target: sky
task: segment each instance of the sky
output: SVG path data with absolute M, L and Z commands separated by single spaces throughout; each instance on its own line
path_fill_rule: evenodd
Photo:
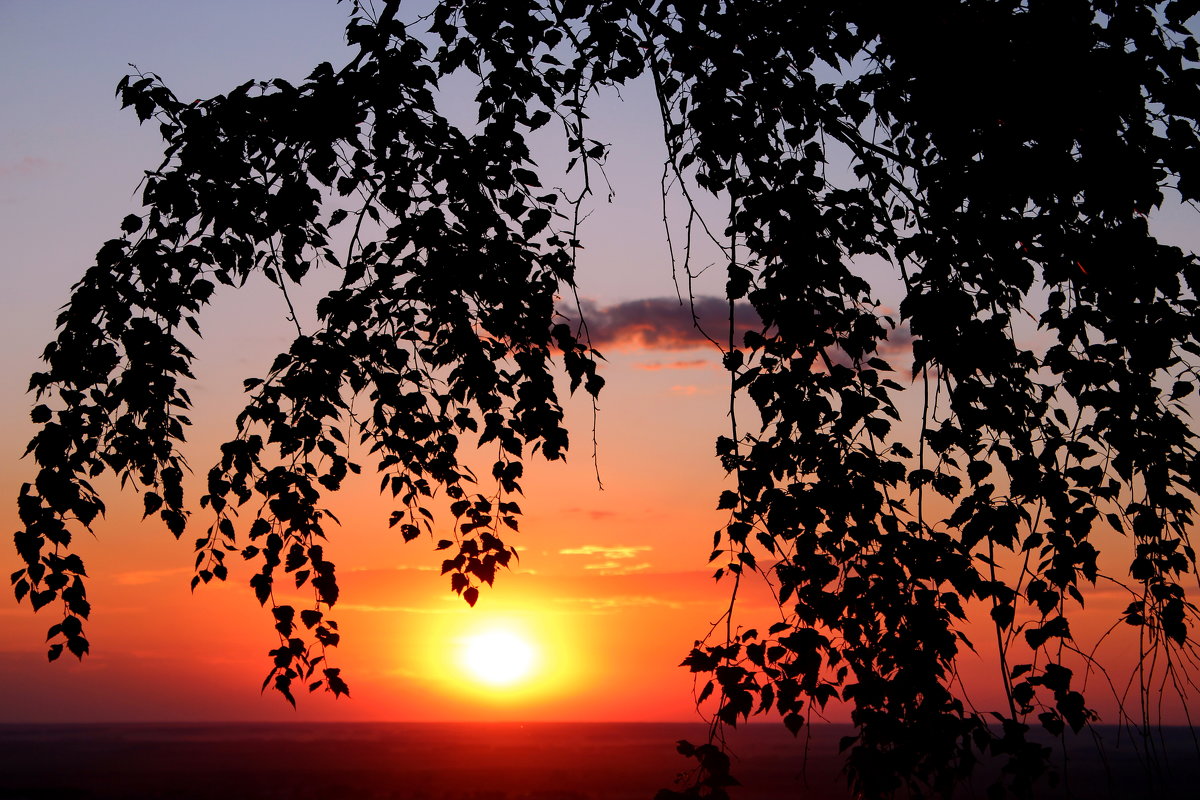
M 485 590 L 475 610 L 450 592 L 431 539 L 404 543 L 386 527 L 390 508 L 369 477 L 330 503 L 343 522 L 328 546 L 343 592 L 335 614 L 344 637 L 335 658 L 351 688 L 351 701 L 304 695 L 295 712 L 275 694 L 259 695 L 274 639 L 268 611 L 260 608 L 246 584 L 251 571 L 232 568 L 229 582 L 190 592 L 191 536 L 176 542 L 159 524 L 140 522 L 140 498 L 101 480 L 110 513 L 79 546 L 90 573 L 92 654 L 81 663 L 46 664 L 43 640 L 52 608 L 37 615 L 9 600 L 0 609 L 0 721 L 204 719 L 523 719 L 646 720 L 695 719 L 691 677 L 677 665 L 724 607 L 723 588 L 714 587 L 707 561 L 712 532 L 723 522 L 714 505 L 724 480 L 712 443 L 725 428 L 725 380 L 717 353 L 697 336 L 679 305 L 662 232 L 656 114 L 647 85 L 603 99 L 591 135 L 616 145 L 607 173 L 615 198 L 596 202 L 578 282 L 595 338 L 607 357 L 593 463 L 591 404 L 574 399 L 567 410 L 573 445 L 567 464 L 528 463 L 518 567 Z M 348 5 L 325 0 L 183 2 L 143 1 L 32 3 L 0 1 L 0 240 L 4 240 L 3 347 L 0 442 L 0 474 L 13 496 L 33 465 L 18 458 L 33 431 L 25 385 L 72 285 L 125 215 L 138 210 L 137 182 L 161 154 L 157 132 L 120 107 L 113 88 L 132 65 L 159 74 L 180 97 L 208 97 L 252 78 L 302 80 L 318 62 L 344 63 L 354 54 L 342 43 Z M 189 460 L 203 476 L 240 407 L 242 379 L 260 374 L 291 338 L 280 299 L 254 284 L 219 295 L 203 319 L 205 339 L 198 344 Z M 534 644 L 536 680 L 503 691 L 475 681 L 459 662 L 470 635 L 497 627 L 520 632 Z M 15 530 L 15 503 L 4 507 L 5 521 Z
M 110 513 L 79 546 L 89 570 L 91 656 L 47 665 L 43 640 L 53 606 L 36 615 L 9 599 L 0 608 L 0 722 L 194 720 L 539 720 L 626 721 L 696 719 L 691 676 L 677 665 L 725 608 L 726 586 L 714 584 L 707 560 L 712 534 L 725 519 L 714 507 L 726 480 L 714 455 L 714 439 L 728 430 L 726 381 L 717 352 L 697 335 L 679 304 L 662 227 L 659 188 L 663 152 L 650 87 L 638 83 L 594 105 L 592 137 L 614 144 L 607 172 L 615 196 L 597 198 L 585 231 L 578 286 L 595 340 L 607 357 L 592 460 L 592 406 L 579 397 L 567 403 L 573 446 L 567 464 L 527 463 L 519 564 L 484 592 L 474 610 L 450 592 L 431 539 L 405 544 L 387 528 L 390 507 L 368 475 L 329 503 L 342 521 L 326 551 L 337 564 L 342 597 L 334 611 L 344 637 L 334 660 L 351 686 L 352 700 L 303 695 L 296 710 L 260 687 L 275 640 L 268 611 L 260 608 L 246 585 L 251 570 L 232 566 L 230 581 L 190 592 L 191 536 L 177 542 L 157 523 L 141 523 L 140 499 L 101 479 Z M 157 132 L 120 107 L 112 91 L 131 63 L 160 75 L 180 98 L 212 96 L 252 78 L 302 80 L 318 62 L 345 63 L 352 55 L 341 40 L 349 7 L 326 0 L 131 0 L 31 2 L 0 0 L 0 236 L 4 279 L 0 395 L 0 484 L 14 497 L 33 465 L 18 458 L 33 431 L 24 387 L 71 286 L 126 215 L 138 210 L 137 183 L 161 153 Z M 198 344 L 189 460 L 203 476 L 241 405 L 241 379 L 259 375 L 291 339 L 286 306 L 261 284 L 219 293 L 203 320 L 206 338 Z M 530 680 L 500 689 L 476 678 L 462 656 L 475 635 L 499 629 L 525 638 L 533 646 Z M 1100 593 L 1090 607 L 1096 635 L 1122 602 L 1118 593 Z M 739 605 L 748 623 L 771 619 L 770 600 L 751 590 Z M 702 274 L 695 291 L 703 297 L 722 293 L 722 269 Z M 994 669 L 982 654 L 964 659 L 964 675 Z M 719 324 L 722 304 L 702 300 L 698 309 Z M 4 521 L 15 530 L 15 503 L 0 504 Z M 319 297 L 320 275 L 301 301 Z M 0 559 L 17 569 L 16 554 L 0 550 Z

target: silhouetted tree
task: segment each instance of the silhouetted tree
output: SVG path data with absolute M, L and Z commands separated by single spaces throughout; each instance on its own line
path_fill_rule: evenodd
M 272 607 L 280 640 L 268 681 L 290 700 L 295 679 L 342 694 L 347 687 L 323 655 L 339 638 L 328 612 L 339 596 L 320 501 L 353 470 L 341 432 L 350 422 L 398 504 L 391 521 L 408 541 L 433 530 L 432 498 L 449 498 L 454 532 L 438 543 L 454 588 L 471 604 L 514 552 L 500 534 L 515 525 L 523 457 L 561 458 L 567 444 L 552 362 L 594 396 L 602 387 L 584 328 L 555 317 L 555 293 L 572 294 L 581 205 L 607 148 L 587 135 L 587 102 L 597 91 L 643 77 L 655 83 L 674 184 L 727 260 L 729 305 L 750 303 L 763 325 L 723 343 L 734 426 L 716 445 L 733 486 L 717 502 L 731 514 L 712 555 L 734 586 L 754 572 L 771 582 L 782 614 L 765 632 L 736 628 L 732 615 L 684 661 L 719 699 L 718 724 L 774 710 L 793 732 L 834 698 L 848 703 L 857 734 L 845 743 L 853 786 L 864 796 L 948 791 L 985 752 L 1008 759 L 1000 790 L 1027 791 L 1047 763 L 1029 728 L 1080 730 L 1095 717 L 1072 670 L 1071 615 L 1102 575 L 1097 540 L 1127 549 L 1129 604 L 1119 620 L 1139 629 L 1141 646 L 1172 655 L 1192 646 L 1196 611 L 1181 583 L 1197 566 L 1188 538 L 1200 469 L 1184 399 L 1193 393 L 1200 350 L 1196 256 L 1156 239 L 1147 217 L 1170 196 L 1189 204 L 1200 196 L 1198 44 L 1186 25 L 1200 4 L 1191 0 L 932 0 L 917 5 L 841 0 L 447 0 L 407 26 L 396 2 L 354 3 L 347 38 L 359 53 L 341 69 L 321 63 L 304 83 L 251 82 L 204 102 L 182 103 L 152 74 L 123 79 L 118 92 L 143 120 L 160 124 L 167 157 L 145 180 L 145 213 L 128 217 L 74 290 L 33 387 L 37 480 L 21 489 L 16 594 L 38 608 L 60 600 L 65 614 L 51 629 L 50 656 L 87 653 L 84 566 L 69 550 L 72 531 L 90 525 L 105 508 L 87 480 L 107 470 L 142 486 L 146 509 L 179 537 L 188 519 L 181 484 L 191 355 L 180 339 L 219 284 L 239 285 L 259 271 L 284 292 L 317 264 L 342 270 L 342 284 L 318 303 L 319 329 L 298 336 L 261 380 L 246 381 L 249 400 L 209 477 L 194 582 L 225 578 L 228 552 L 260 565 L 250 585 Z M 979 711 L 966 702 L 955 679 L 967 609 L 990 613 L 1007 706 Z M 525 137 L 545 125 L 558 125 L 583 189 L 570 199 L 544 189 Z M 894 399 L 902 389 L 880 354 L 898 323 L 912 336 L 912 373 L 922 411 L 906 437 Z M 456 127 L 436 105 L 438 79 L 466 71 L 477 77 L 478 126 Z M 694 794 L 724 795 L 729 761 L 712 745 L 684 746 L 704 767 Z M 863 256 L 890 263 L 904 288 L 898 310 L 885 309 L 863 271 Z M 495 448 L 493 474 L 478 481 L 458 458 L 461 436 Z M 313 588 L 314 606 L 300 611 L 272 600 L 275 577 Z M 707 192 L 729 205 L 723 224 L 703 219 L 693 199 Z M 1156 678 L 1184 685 L 1186 662 L 1165 658 Z M 750 426 L 733 415 L 743 395 L 760 415 Z M 331 227 L 350 228 L 345 253 L 331 250 Z

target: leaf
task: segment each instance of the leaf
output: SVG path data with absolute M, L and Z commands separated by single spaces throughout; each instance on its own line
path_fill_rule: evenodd
M 66 644 L 67 649 L 81 661 L 83 656 L 89 652 L 89 644 L 88 640 L 81 636 L 72 636 L 67 639 Z M 55 656 L 50 659 L 54 661 Z
M 540 187 L 541 183 L 536 173 L 526 169 L 520 168 L 515 168 L 512 172 L 514 178 L 517 182 L 527 186 Z
M 144 509 L 143 518 L 144 519 L 159 511 L 163 504 L 163 500 L 161 496 L 153 492 L 146 492 L 143 496 Z

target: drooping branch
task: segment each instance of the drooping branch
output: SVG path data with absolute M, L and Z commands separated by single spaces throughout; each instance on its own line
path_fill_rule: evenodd
M 646 76 L 656 87 L 668 157 L 665 179 L 687 202 L 685 272 L 696 222 L 728 257 L 726 301 L 751 305 L 762 326 L 723 342 L 735 425 L 716 445 L 732 483 L 717 501 L 730 515 L 714 549 L 719 574 L 769 579 L 780 613 L 765 632 L 740 626 L 732 604 L 717 633 L 685 658 L 723 725 L 772 711 L 794 732 L 831 703 L 845 703 L 856 726 L 847 762 L 859 794 L 947 792 L 983 754 L 1008 758 L 1007 788 L 1025 792 L 1049 763 L 1030 726 L 1058 735 L 1097 719 L 1075 670 L 1094 668 L 1071 623 L 1097 580 L 1119 580 L 1131 594 L 1120 621 L 1166 657 L 1141 677 L 1188 689 L 1197 610 L 1188 590 L 1197 566 L 1189 534 L 1200 475 L 1190 414 L 1200 350 L 1196 255 L 1159 241 L 1147 220 L 1171 186 L 1183 202 L 1196 201 L 1200 49 L 1187 26 L 1194 3 L 938 2 L 917 10 L 856 3 L 445 0 L 411 27 L 389 1 L 373 20 L 357 2 L 347 38 L 359 51 L 341 70 L 322 64 L 302 84 L 256 83 L 186 106 L 150 74 L 125 79 L 119 91 L 143 121 L 159 121 L 168 158 L 145 182 L 145 213 L 128 217 L 75 289 L 34 381 L 37 478 L 21 490 L 16 594 L 36 607 L 63 602 L 49 654 L 86 653 L 84 568 L 69 542 L 105 510 L 88 480 L 108 470 L 142 487 L 146 511 L 180 536 L 187 522 L 181 453 L 192 356 L 181 340 L 220 285 L 239 286 L 258 271 L 285 291 L 314 268 L 342 270 L 342 282 L 316 306 L 318 324 L 247 386 L 249 400 L 200 500 L 213 522 L 197 543 L 197 580 L 225 579 L 229 551 L 255 563 L 254 594 L 270 608 L 279 640 L 267 681 L 290 698 L 294 680 L 345 693 L 340 673 L 324 660 L 339 634 L 328 613 L 339 597 L 322 499 L 355 472 L 345 430 L 376 459 L 382 489 L 397 499 L 392 521 L 406 541 L 432 534 L 453 588 L 471 603 L 509 560 L 525 457 L 561 458 L 568 440 L 554 378 L 557 363 L 594 398 L 602 386 L 586 336 L 555 318 L 555 294 L 573 294 L 587 198 L 609 148 L 586 135 L 587 104 L 598 91 Z M 983 607 L 1001 668 L 1002 708 L 974 708 L 956 666 L 970 642 L 967 614 Z M 583 184 L 575 194 L 545 189 L 526 136 L 557 118 Z M 461 130 L 438 110 L 438 80 L 464 69 L 478 77 L 478 124 Z M 690 749 L 714 798 L 729 784 L 729 763 L 712 742 Z M 474 476 L 459 457 L 466 441 L 496 452 L 490 476 Z M 1099 551 L 1127 542 L 1129 575 L 1105 576 Z M 704 193 L 729 206 L 722 225 L 698 215 Z M 344 257 L 332 253 L 332 228 L 354 220 Z M 279 577 L 314 597 L 299 613 Z M 915 411 L 897 366 L 921 385 Z M 871 258 L 898 271 L 882 285 Z

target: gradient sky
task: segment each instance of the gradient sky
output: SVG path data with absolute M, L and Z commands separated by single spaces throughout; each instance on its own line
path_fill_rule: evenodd
M 724 605 L 706 562 L 710 534 L 722 523 L 713 507 L 723 479 L 712 445 L 724 424 L 724 376 L 715 353 L 697 339 L 677 304 L 660 218 L 658 123 L 645 85 L 606 99 L 591 135 L 618 145 L 608 173 L 616 198 L 597 202 L 579 282 L 609 362 L 597 433 L 603 492 L 597 486 L 591 455 L 591 408 L 577 401 L 569 409 L 574 445 L 568 464 L 529 464 L 518 568 L 484 593 L 474 611 L 449 592 L 430 540 L 405 545 L 387 529 L 389 507 L 368 478 L 331 503 L 345 525 L 330 538 L 343 592 L 335 616 L 345 636 L 337 660 L 352 688 L 352 701 L 302 696 L 298 713 L 259 689 L 274 638 L 268 618 L 245 585 L 250 571 L 233 569 L 229 583 L 189 592 L 191 541 L 176 542 L 157 524 L 140 524 L 139 497 L 118 494 L 108 481 L 109 516 L 80 547 L 90 574 L 92 654 L 81 663 L 46 664 L 42 641 L 53 608 L 35 616 L 26 606 L 0 602 L 0 720 L 212 719 L 693 719 L 690 676 L 676 666 Z M 72 284 L 125 215 L 137 209 L 136 184 L 161 153 L 157 132 L 120 108 L 112 90 L 131 64 L 159 74 L 180 97 L 207 97 L 251 78 L 300 80 L 322 59 L 341 64 L 352 55 L 341 40 L 349 6 L 326 0 L 198 3 L 122 0 L 115 2 L 0 3 L 0 236 L 5 243 L 4 347 L 1 443 L 0 475 L 12 494 L 32 475 L 30 462 L 16 460 L 32 432 L 24 386 Z M 282 302 L 262 285 L 218 295 L 199 345 L 190 462 L 203 475 L 239 406 L 241 379 L 259 374 L 291 340 Z M 459 638 L 491 623 L 519 628 L 542 647 L 542 678 L 535 689 L 505 693 L 471 687 L 454 662 Z M 3 518 L 16 528 L 13 502 Z M 642 320 L 661 320 L 649 335 Z
M 229 582 L 190 592 L 191 539 L 177 542 L 158 524 L 140 524 L 140 500 L 103 481 L 111 513 L 79 547 L 91 575 L 91 657 L 47 666 L 42 638 L 55 607 L 34 616 L 28 606 L 0 600 L 0 721 L 147 720 L 429 720 L 452 719 L 643 720 L 695 718 L 690 675 L 675 666 L 725 607 L 725 588 L 713 586 L 707 548 L 723 517 L 713 509 L 724 480 L 712 443 L 727 428 L 725 382 L 716 353 L 696 336 L 679 310 L 660 218 L 659 181 L 662 154 L 658 123 L 648 87 L 638 84 L 597 103 L 592 137 L 615 144 L 608 172 L 616 197 L 611 205 L 601 196 L 586 230 L 580 289 L 607 363 L 598 424 L 600 492 L 591 456 L 591 408 L 585 401 L 568 405 L 574 444 L 569 464 L 528 464 L 519 563 L 470 611 L 436 572 L 441 559 L 424 538 L 406 546 L 386 529 L 389 508 L 369 476 L 329 503 L 344 523 L 327 548 L 338 567 L 343 599 L 333 611 L 344 635 L 335 664 L 342 667 L 354 699 L 335 702 L 325 695 L 301 697 L 298 712 L 259 688 L 274 639 L 269 618 L 245 585 L 251 571 L 233 566 Z M 17 459 L 32 432 L 24 386 L 71 285 L 126 214 L 137 210 L 136 184 L 161 151 L 156 131 L 120 108 L 112 90 L 131 64 L 158 73 L 180 98 L 211 96 L 251 78 L 301 80 L 320 60 L 341 64 L 351 56 L 341 41 L 348 8 L 328 0 L 131 0 L 31 2 L 0 0 L 0 241 L 4 241 L 3 331 L 0 444 L 0 483 L 13 498 L 33 466 Z M 203 475 L 240 406 L 240 380 L 260 374 L 290 339 L 281 299 L 253 283 L 243 291 L 218 293 L 199 347 L 190 462 Z M 540 680 L 532 688 L 502 693 L 472 685 L 455 663 L 461 638 L 495 624 L 522 631 L 542 648 Z M 747 622 L 768 619 L 769 603 L 751 593 L 743 601 Z M 703 275 L 697 294 L 719 295 L 723 281 L 719 266 Z M 1118 593 L 1099 594 L 1089 609 L 1113 613 L 1123 604 Z M 964 659 L 964 675 L 990 667 L 984 656 Z M 16 528 L 15 502 L 0 504 L 9 529 Z M 17 567 L 16 553 L 0 551 L 10 571 Z M 1177 217 L 1164 216 L 1174 231 L 1184 230 Z

